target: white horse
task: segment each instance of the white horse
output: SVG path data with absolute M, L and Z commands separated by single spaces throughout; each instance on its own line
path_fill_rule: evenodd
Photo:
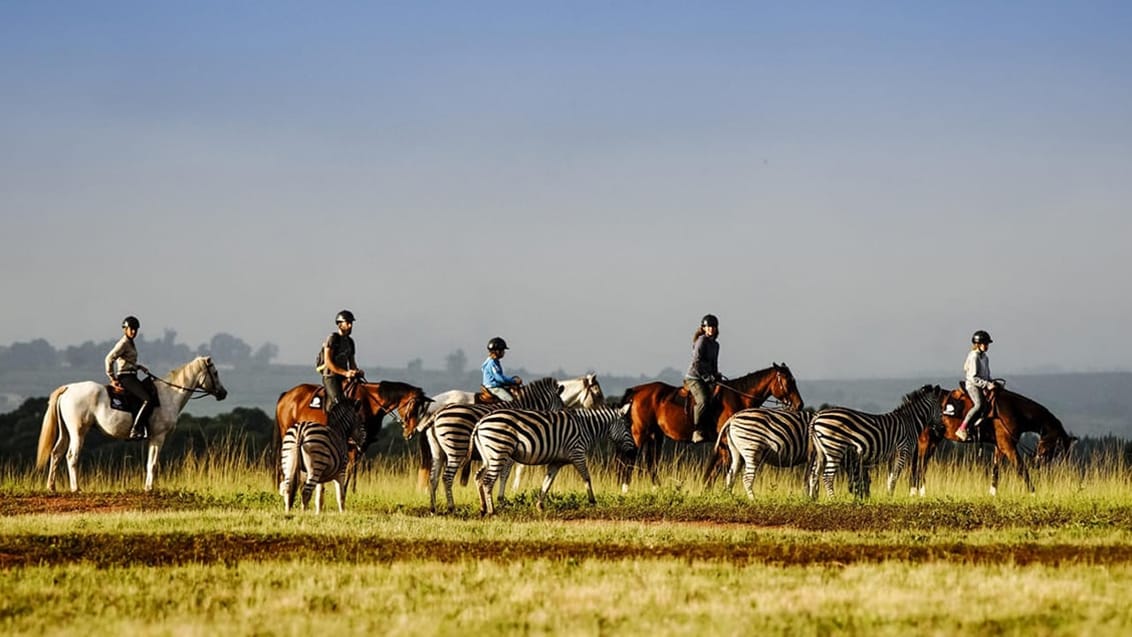
M 112 409 L 106 386 L 91 380 L 63 385 L 52 392 L 42 424 L 38 445 L 37 468 L 41 468 L 49 457 L 47 488 L 54 492 L 57 466 L 66 451 L 71 491 L 78 491 L 77 469 L 79 452 L 92 425 L 96 424 L 108 436 L 117 439 L 128 439 L 134 417 L 128 412 Z M 146 491 L 152 490 L 159 453 L 167 435 L 173 430 L 186 403 L 194 394 L 211 395 L 223 401 L 228 392 L 221 383 L 216 369 L 210 357 L 199 357 L 170 373 L 165 379 L 155 377 L 159 406 L 153 410 L 148 425 L 147 449 L 148 453 L 145 486 Z
M 604 395 L 594 373 L 590 373 L 580 377 L 557 381 L 562 390 L 560 395 L 566 408 L 575 408 L 579 407 L 589 409 L 604 406 Z M 429 404 L 426 416 L 433 414 L 448 405 L 457 404 L 474 404 L 477 393 L 453 389 L 431 396 L 433 402 Z

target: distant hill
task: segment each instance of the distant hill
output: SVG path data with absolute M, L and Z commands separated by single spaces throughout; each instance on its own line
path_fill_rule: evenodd
M 1132 372 L 1018 375 L 1007 378 L 1009 387 L 1040 402 L 1053 411 L 1074 435 L 1132 437 Z M 265 365 L 247 369 L 220 367 L 221 379 L 229 391 L 229 398 L 221 403 L 210 397 L 190 402 L 185 412 L 198 416 L 214 416 L 240 407 L 259 408 L 272 415 L 278 394 L 299 383 L 318 383 L 314 369 L 304 365 Z M 808 405 L 834 404 L 875 412 L 889 411 L 898 405 L 903 395 L 925 383 L 955 387 L 957 377 L 926 378 L 798 380 L 799 389 Z M 44 397 L 61 384 L 89 379 L 102 380 L 101 369 L 0 370 L 0 413 L 14 411 L 28 398 Z M 473 390 L 479 386 L 479 371 L 473 370 L 456 374 L 442 370 L 394 368 L 366 369 L 371 380 L 391 379 L 412 383 L 432 394 L 455 388 Z M 609 376 L 598 373 L 598 378 L 607 397 L 620 397 L 628 386 L 659 379 L 671 383 L 679 383 L 679 371 L 666 370 L 661 376 Z M 563 378 L 579 375 L 561 371 L 539 373 L 521 369 L 508 369 L 530 380 L 544 376 Z

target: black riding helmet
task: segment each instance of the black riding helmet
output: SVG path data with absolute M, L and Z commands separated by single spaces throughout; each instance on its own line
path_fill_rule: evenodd
M 336 324 L 345 322 L 350 323 L 355 323 L 355 318 L 352 312 L 344 309 L 337 314 L 335 320 Z
M 488 351 L 503 351 L 509 349 L 507 344 L 505 340 L 501 337 L 494 337 L 489 340 L 487 347 Z
M 985 343 L 989 344 L 993 342 L 988 332 L 984 330 L 977 330 L 972 337 L 972 343 L 975 344 Z
M 701 321 L 701 327 L 712 327 L 719 328 L 719 323 L 718 318 L 712 314 L 706 314 Z
M 136 330 L 140 328 L 140 321 L 135 317 L 131 315 L 124 318 L 122 322 L 122 328 L 129 327 Z

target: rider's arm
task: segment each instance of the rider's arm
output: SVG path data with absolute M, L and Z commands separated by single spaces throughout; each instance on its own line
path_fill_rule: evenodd
M 118 341 L 114 347 L 105 358 L 105 372 L 111 380 L 116 380 L 114 365 L 114 361 L 119 357 L 125 344 L 125 337 L 124 337 Z
M 334 361 L 329 342 L 328 340 L 324 345 L 323 352 L 323 360 L 327 370 L 335 375 L 349 376 L 349 371 L 338 366 Z

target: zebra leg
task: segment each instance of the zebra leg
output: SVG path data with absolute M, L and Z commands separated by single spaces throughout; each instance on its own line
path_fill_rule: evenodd
M 302 510 L 306 511 L 310 503 L 312 493 L 313 493 L 315 486 L 311 481 L 309 475 L 307 479 L 303 484 L 301 492 L 301 500 Z
M 506 485 L 513 467 L 518 471 L 515 461 L 509 457 L 503 461 L 500 471 L 498 482 L 498 494 L 497 498 L 500 506 L 504 506 L 507 502 L 506 495 Z
M 890 463 L 890 471 L 887 485 L 888 495 L 893 495 L 896 483 L 910 454 L 907 450 L 901 449 Z
M 348 474 L 344 473 L 334 480 L 336 488 L 337 503 L 339 512 L 341 513 L 345 511 L 345 504 L 349 481 Z
M 564 465 L 558 464 L 547 465 L 547 472 L 545 477 L 543 483 L 536 506 L 540 512 L 544 511 L 544 499 L 554 481 L 557 474 Z M 587 478 L 588 485 L 588 476 L 585 474 L 582 475 Z M 592 499 L 592 489 L 591 494 Z
M 314 491 L 314 509 L 316 514 L 321 513 L 322 504 L 324 487 L 323 488 L 323 483 L 320 482 L 315 484 Z
M 514 466 L 513 464 L 514 478 L 512 485 L 512 489 L 517 492 L 520 488 L 520 484 L 523 471 L 523 465 L 519 464 L 521 465 Z M 502 498 L 502 494 L 500 497 Z
M 731 446 L 731 435 L 728 438 L 728 444 L 731 456 L 725 476 L 725 488 L 728 494 L 732 494 L 735 477 L 741 465 L 744 464 L 745 458 L 736 449 Z
M 765 447 L 760 447 L 757 459 L 752 453 L 750 457 L 745 459 L 745 464 L 743 480 L 746 493 L 750 500 L 754 500 L 753 483 L 759 470 L 769 454 L 769 448 Z
M 426 433 L 430 450 L 429 452 L 430 458 L 428 473 L 428 481 L 430 493 L 430 512 L 436 513 L 436 493 L 438 486 L 440 474 L 440 468 L 442 463 L 446 464 L 439 442 L 436 437 L 433 428 L 429 428 Z M 454 507 L 454 503 L 450 502 L 450 506 Z
M 454 459 L 449 455 L 445 462 L 445 467 L 443 477 L 448 508 L 448 512 L 453 512 L 455 508 L 453 492 L 453 487 L 455 478 L 461 467 L 461 462 L 459 458 Z M 483 471 L 482 466 L 476 477 L 478 482 L 478 480 Z
M 481 515 L 492 516 L 496 513 L 492 493 L 497 474 L 496 462 L 489 463 L 486 459 L 476 475 L 476 481 L 479 486 L 479 491 L 481 502 Z

